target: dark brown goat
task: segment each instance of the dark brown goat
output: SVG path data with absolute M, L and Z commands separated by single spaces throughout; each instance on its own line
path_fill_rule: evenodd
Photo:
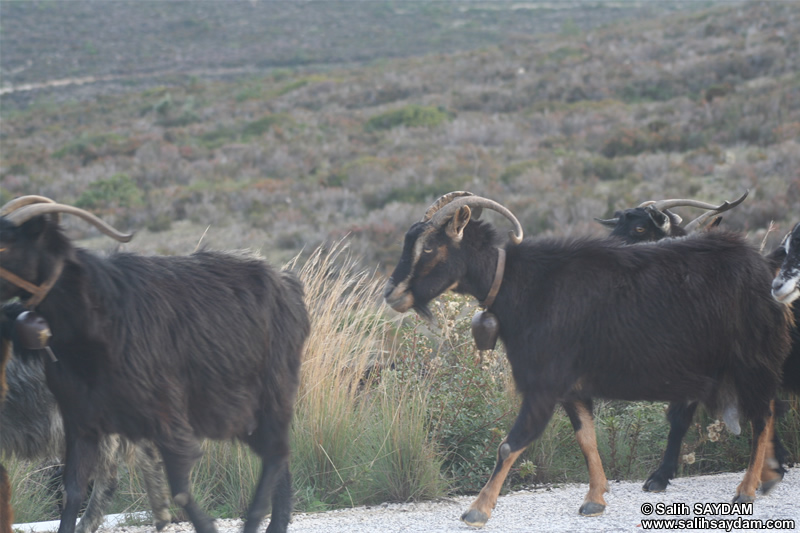
M 521 240 L 521 225 L 506 209 L 492 201 L 462 193 L 450 193 L 435 203 L 421 220 L 407 231 L 401 259 L 386 286 L 385 301 L 400 313 L 411 309 L 429 317 L 428 303 L 448 288 L 484 300 L 496 293 L 488 309 L 496 318 L 522 404 L 514 426 L 499 448 L 496 466 L 487 484 L 461 519 L 472 526 L 482 526 L 489 519 L 503 482 L 516 457 L 543 432 L 557 403 L 564 405 L 589 468 L 590 486 L 580 514 L 593 515 L 604 512 L 607 482 L 597 450 L 592 415 L 592 398 L 684 402 L 700 401 L 716 411 L 734 405 L 754 428 L 750 463 L 734 499 L 740 503 L 754 500 L 773 422 L 772 403 L 789 345 L 786 313 L 769 295 L 770 269 L 764 258 L 739 235 L 718 231 L 641 246 L 629 246 L 607 239 Z M 513 221 L 516 229 L 511 242 L 503 246 L 491 225 L 471 219 L 471 208 L 497 209 Z
M 718 206 L 694 200 L 676 199 L 643 202 L 638 207 L 616 212 L 614 218 L 606 220 L 596 219 L 600 223 L 612 229 L 610 236 L 620 239 L 629 244 L 657 241 L 669 237 L 680 237 L 700 228 L 706 220 L 716 216 L 713 224 L 717 225 L 721 219 L 718 215 L 739 205 L 748 196 L 748 190 L 741 197 L 733 202 L 724 202 Z M 697 407 L 697 403 L 671 402 L 667 414 L 670 427 L 666 449 L 661 463 L 648 477 L 643 486 L 644 490 L 654 492 L 664 491 L 677 472 L 681 443 L 688 430 Z M 783 466 L 789 456 L 776 432 L 772 439 L 772 447 L 762 475 L 762 483 L 761 490 L 765 493 L 781 480 L 786 471 Z M 668 209 L 681 206 L 701 208 L 708 210 L 682 228 L 680 225 L 680 218 Z M 786 376 L 786 367 L 794 359 L 800 360 L 800 344 L 793 343 L 793 348 L 784 366 L 784 376 Z
M 272 503 L 272 515 L 267 532 L 285 532 L 291 515 L 291 482 L 288 464 L 290 426 L 298 384 L 302 349 L 310 327 L 301 284 L 291 273 L 274 271 L 264 261 L 251 256 L 206 252 L 177 257 L 148 257 L 118 252 L 105 258 L 73 246 L 60 229 L 56 216 L 67 212 L 89 221 L 107 234 L 122 240 L 129 239 L 87 212 L 37 197 L 12 201 L 0 210 L 1 300 L 19 297 L 48 321 L 53 336 L 50 345 L 57 361 L 46 360 L 46 380 L 62 411 L 67 442 L 64 475 L 66 501 L 58 533 L 72 533 L 101 435 L 118 433 L 133 440 L 150 439 L 160 450 L 174 501 L 184 508 L 199 533 L 215 532 L 211 518 L 200 509 L 190 494 L 189 472 L 201 453 L 200 440 L 237 438 L 248 444 L 262 460 L 262 471 L 246 516 L 245 533 L 254 533 Z

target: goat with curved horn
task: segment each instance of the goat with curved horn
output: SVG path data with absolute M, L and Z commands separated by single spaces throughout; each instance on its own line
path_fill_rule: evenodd
M 483 326 L 484 331 L 496 332 L 505 349 L 517 390 L 522 398 L 517 419 L 498 448 L 496 464 L 484 488 L 460 518 L 471 527 L 483 527 L 490 518 L 504 482 L 516 459 L 543 433 L 558 403 L 568 415 L 589 471 L 589 490 L 577 512 L 587 517 L 602 514 L 607 506 L 603 495 L 609 487 L 598 451 L 592 412 L 593 398 L 704 403 L 712 412 L 725 409 L 735 397 L 739 413 L 753 426 L 749 467 L 734 495 L 734 503 L 752 503 L 762 479 L 773 420 L 774 400 L 782 365 L 789 351 L 788 319 L 782 306 L 767 295 L 775 270 L 742 235 L 722 231 L 698 232 L 683 239 L 671 239 L 645 246 L 627 246 L 617 240 L 588 238 L 528 239 L 518 244 L 503 241 L 490 223 L 471 220 L 470 205 L 483 205 L 499 211 L 494 203 L 469 196 L 456 198 L 437 210 L 428 221 L 414 223 L 405 234 L 402 253 L 384 291 L 385 302 L 398 313 L 413 310 L 428 319 L 430 303 L 446 290 L 474 297 L 496 320 L 496 327 Z M 669 279 L 691 280 L 690 284 L 665 284 Z
M 612 230 L 611 236 L 620 237 L 629 242 L 655 241 L 665 237 L 676 237 L 686 235 L 706 223 L 709 218 L 714 217 L 739 205 L 748 195 L 750 191 L 746 191 L 741 197 L 731 203 L 727 201 L 717 205 L 690 199 L 677 199 L 653 200 L 643 202 L 636 207 L 622 211 L 617 211 L 614 218 L 608 219 L 594 219 Z M 684 226 L 680 226 L 682 220 L 677 214 L 670 212 L 671 208 L 681 206 L 704 209 L 709 210 Z

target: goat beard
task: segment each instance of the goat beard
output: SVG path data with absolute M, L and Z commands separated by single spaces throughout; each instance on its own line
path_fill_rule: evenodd
M 413 308 L 420 318 L 424 320 L 426 323 L 431 324 L 434 322 L 433 314 L 428 305 L 428 303 L 422 304 L 414 303 Z

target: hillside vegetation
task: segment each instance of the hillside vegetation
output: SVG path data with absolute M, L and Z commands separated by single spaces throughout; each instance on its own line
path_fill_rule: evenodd
M 317 65 L 331 65 L 479 48 L 503 41 L 508 34 L 532 34 L 583 30 L 623 20 L 636 20 L 684 10 L 696 10 L 713 3 L 707 0 L 684 2 L 662 2 L 647 0 L 616 2 L 544 1 L 510 2 L 506 0 L 441 0 L 437 2 L 309 0 L 202 2 L 175 0 L 167 2 L 144 2 L 120 0 L 102 6 L 93 0 L 4 2 L 0 38 L 3 85 L 16 85 L 75 77 L 208 71 L 216 69 L 230 71 Z
M 750 198 L 725 219 L 729 227 L 751 231 L 757 240 L 772 219 L 784 230 L 796 217 L 800 195 L 800 5 L 788 1 L 726 5 L 702 11 L 587 30 L 568 24 L 557 34 L 509 33 L 504 43 L 469 51 L 381 61 L 359 67 L 305 71 L 287 68 L 225 82 L 187 76 L 150 89 L 57 105 L 45 99 L 20 111 L 6 106 L 0 132 L 0 183 L 3 200 L 22 193 L 38 193 L 89 208 L 122 228 L 139 231 L 130 248 L 167 253 L 186 253 L 200 242 L 215 247 L 255 247 L 277 261 L 346 235 L 365 264 L 389 267 L 397 257 L 403 232 L 431 200 L 448 190 L 465 189 L 505 202 L 520 218 L 527 234 L 603 233 L 591 219 L 652 198 L 687 196 L 713 201 L 730 200 L 750 188 Z M 77 237 L 90 234 L 76 223 Z

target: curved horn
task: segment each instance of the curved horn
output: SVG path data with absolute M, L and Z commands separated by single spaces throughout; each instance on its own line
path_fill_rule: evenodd
M 522 240 L 523 236 L 523 231 L 520 223 L 516 217 L 506 208 L 500 204 L 492 200 L 459 191 L 461 196 L 449 200 L 445 207 L 439 206 L 430 219 L 431 223 L 435 225 L 441 225 L 459 208 L 466 205 L 475 208 L 485 208 L 493 210 L 501 214 L 510 220 L 514 226 L 514 230 L 509 233 L 510 238 L 515 244 L 519 244 Z
M 55 203 L 37 203 L 35 204 L 22 207 L 5 216 L 6 219 L 16 226 L 18 226 L 34 217 L 46 214 L 55 213 L 63 213 L 72 214 L 77 216 L 92 224 L 104 234 L 115 239 L 120 242 L 128 242 L 132 239 L 133 234 L 126 234 L 118 231 L 94 215 L 82 209 L 67 205 Z
M 742 203 L 749 193 L 749 189 L 739 198 L 732 202 L 725 201 L 724 203 L 718 206 L 712 206 L 710 211 L 704 213 L 695 219 L 686 224 L 684 228 L 688 234 L 689 233 L 702 224 L 708 219 L 718 214 L 729 210 L 737 206 Z
M 715 210 L 722 207 L 725 207 L 728 202 L 726 202 L 720 206 L 716 206 L 708 203 L 690 199 L 666 199 L 657 201 L 652 200 L 641 203 L 637 207 L 643 208 L 650 206 L 660 211 L 680 206 L 701 208 L 702 209 Z M 736 206 L 744 197 L 725 209 L 726 210 Z M 747 194 L 745 193 L 745 198 Z
M 620 219 L 619 217 L 614 218 L 610 219 L 602 219 L 595 217 L 594 216 L 594 220 L 607 227 L 614 228 L 615 228 Z
M 469 196 L 474 196 L 473 193 L 465 191 L 453 191 L 442 196 L 433 203 L 426 211 L 420 222 L 425 222 L 431 219 L 432 216 L 440 209 L 458 197 Z
M 0 208 L 0 216 L 6 216 L 10 213 L 24 206 L 39 203 L 57 203 L 54 201 L 44 196 L 32 195 L 26 195 L 14 199 L 8 202 Z

